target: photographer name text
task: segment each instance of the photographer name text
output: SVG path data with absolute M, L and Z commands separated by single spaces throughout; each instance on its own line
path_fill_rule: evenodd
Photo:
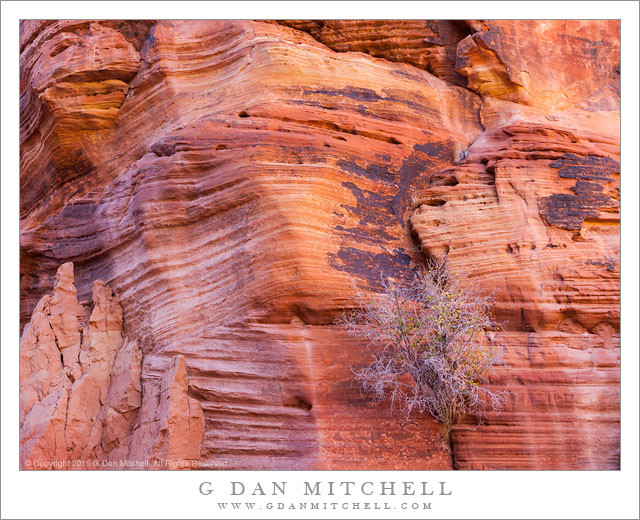
M 350 481 L 319 481 L 313 482 L 305 481 L 301 483 L 294 483 L 295 487 L 292 491 L 297 496 L 350 496 L 357 494 L 368 496 L 450 496 L 452 492 L 445 481 L 432 482 L 426 481 L 366 481 L 362 482 Z M 286 481 L 258 482 L 251 483 L 240 481 L 232 481 L 224 484 L 222 489 L 216 490 L 210 481 L 204 481 L 199 484 L 198 493 L 207 496 L 269 496 L 286 496 L 291 486 Z

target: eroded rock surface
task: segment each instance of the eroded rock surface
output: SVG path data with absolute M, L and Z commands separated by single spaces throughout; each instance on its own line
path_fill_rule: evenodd
M 616 468 L 619 461 L 619 23 L 591 21 L 388 21 L 135 21 L 25 21 L 21 35 L 21 318 L 23 325 L 22 456 L 68 461 L 91 452 L 98 461 L 127 457 L 188 467 L 243 469 L 432 469 L 465 468 Z M 492 382 L 511 391 L 506 411 L 477 427 L 471 421 L 453 434 L 453 458 L 439 447 L 437 423 L 425 416 L 402 428 L 383 405 L 372 405 L 352 383 L 351 367 L 367 363 L 366 349 L 332 324 L 339 313 L 354 304 L 352 279 L 363 289 L 377 290 L 380 272 L 403 278 L 424 259 L 422 249 L 437 256 L 448 252 L 451 267 L 495 290 L 497 315 L 506 326 L 492 337 L 505 347 L 504 363 Z M 65 439 L 68 406 L 89 410 L 87 418 L 70 413 L 73 435 Z M 59 265 L 74 262 L 76 295 L 68 267 Z
M 410 224 L 429 253 L 447 256 L 454 272 L 468 273 L 496 299 L 495 311 L 505 330 L 495 334 L 492 341 L 505 346 L 504 366 L 495 372 L 494 383 L 510 391 L 506 408 L 476 428 L 460 428 L 454 435 L 454 452 L 457 468 L 513 468 L 512 450 L 518 453 L 518 467 L 525 469 L 611 469 L 619 466 L 620 344 L 620 182 L 616 39 L 601 34 L 613 25 L 576 22 L 542 22 L 537 26 L 526 25 L 515 35 L 517 22 L 489 22 L 490 30 L 479 31 L 459 44 L 459 70 L 469 78 L 469 84 L 483 96 L 482 112 L 485 131 L 476 139 L 461 162 L 432 175 L 429 186 L 417 200 Z M 576 62 L 565 75 L 553 75 L 551 71 L 565 70 L 560 61 Z M 592 41 L 577 37 L 577 33 L 601 36 Z M 574 60 L 581 51 L 591 58 Z M 546 41 L 548 52 L 539 54 Z
M 57 271 L 53 293 L 41 299 L 23 333 L 20 346 L 20 411 L 21 467 L 25 469 L 127 469 L 129 463 L 138 462 L 138 468 L 179 466 L 183 460 L 198 462 L 203 426 L 202 412 L 197 400 L 187 397 L 188 382 L 184 357 L 178 356 L 165 374 L 161 388 L 141 388 L 141 354 L 137 341 L 123 337 L 122 310 L 118 299 L 102 281 L 94 281 L 92 295 L 93 307 L 88 317 L 76 298 L 72 263 L 64 263 Z M 147 428 L 150 423 L 155 427 L 140 440 L 135 437 L 139 430 Z M 150 408 L 155 412 L 151 419 L 145 411 Z

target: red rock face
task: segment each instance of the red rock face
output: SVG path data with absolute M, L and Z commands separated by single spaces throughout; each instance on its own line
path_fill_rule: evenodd
M 619 457 L 619 25 L 615 22 L 286 21 L 36 22 L 23 22 L 21 38 L 21 320 L 25 327 L 21 343 L 22 462 L 76 460 L 87 446 L 96 461 L 136 460 L 158 465 L 239 469 L 555 469 L 617 468 Z M 496 312 L 505 329 L 491 336 L 506 352 L 491 382 L 510 391 L 506 409 L 477 426 L 471 417 L 453 433 L 453 458 L 438 445 L 438 424 L 427 416 L 401 428 L 384 404 L 372 405 L 352 383 L 351 368 L 368 363 L 365 347 L 332 324 L 338 313 L 354 304 L 352 280 L 362 288 L 377 291 L 380 272 L 403 278 L 424 259 L 421 250 L 438 255 L 447 252 L 452 271 L 466 272 L 496 294 Z M 93 285 L 93 312 L 87 311 Z

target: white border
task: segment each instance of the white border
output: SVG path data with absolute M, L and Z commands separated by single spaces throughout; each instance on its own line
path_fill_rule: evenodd
M 214 506 L 221 496 L 203 497 L 196 490 L 202 480 L 212 481 L 215 489 L 226 490 L 229 480 L 260 481 L 287 480 L 290 487 L 303 480 L 446 481 L 455 494 L 450 497 L 433 497 L 431 512 L 408 513 L 407 518 L 638 518 L 638 264 L 638 4 L 634 2 L 35 2 L 2 2 L 2 13 L 2 222 L 2 350 L 2 518 L 185 518 L 246 517 L 247 513 L 220 512 Z M 622 281 L 622 470 L 617 472 L 307 472 L 95 472 L 18 472 L 18 320 L 19 277 L 18 246 L 19 135 L 18 20 L 22 18 L 155 18 L 283 18 L 463 18 L 469 19 L 530 18 L 622 18 Z M 310 518 L 342 517 L 365 518 L 389 518 L 389 511 L 341 511 L 306 514 Z M 306 513 L 297 511 L 257 511 L 262 518 L 297 518 Z M 390 514 L 401 518 L 401 510 Z

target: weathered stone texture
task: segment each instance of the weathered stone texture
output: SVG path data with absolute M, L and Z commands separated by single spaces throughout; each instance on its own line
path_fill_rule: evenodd
M 448 255 L 452 270 L 468 273 L 496 296 L 496 313 L 506 326 L 492 338 L 506 347 L 504 361 L 492 382 L 511 391 L 506 411 L 476 428 L 471 421 L 453 434 L 453 454 L 457 468 L 615 468 L 619 457 L 619 23 L 614 21 L 195 21 L 24 21 L 21 33 L 21 319 L 22 459 L 71 460 L 89 455 L 97 460 L 139 459 L 182 467 L 222 467 L 232 469 L 449 469 L 453 460 L 437 443 L 438 424 L 427 416 L 401 428 L 383 405 L 372 405 L 352 384 L 351 368 L 368 362 L 365 347 L 332 325 L 338 313 L 354 304 L 352 283 L 376 291 L 381 271 L 402 278 L 423 260 L 423 252 Z
M 141 368 L 142 356 L 137 341 L 123 337 L 122 310 L 118 299 L 101 280 L 94 281 L 92 293 L 93 307 L 88 319 L 76 296 L 72 263 L 64 263 L 57 271 L 53 293 L 42 297 L 23 333 L 20 346 L 20 408 L 21 468 L 29 469 L 127 469 L 126 463 L 136 461 L 142 464 L 149 462 L 162 469 L 183 466 L 185 461 L 198 462 L 204 424 L 201 407 L 198 401 L 187 396 L 188 382 L 184 358 L 178 355 L 165 373 L 159 395 L 152 386 L 141 391 Z M 142 429 L 145 433 L 140 439 L 135 435 Z M 149 408 L 155 411 L 151 418 L 146 412 Z

